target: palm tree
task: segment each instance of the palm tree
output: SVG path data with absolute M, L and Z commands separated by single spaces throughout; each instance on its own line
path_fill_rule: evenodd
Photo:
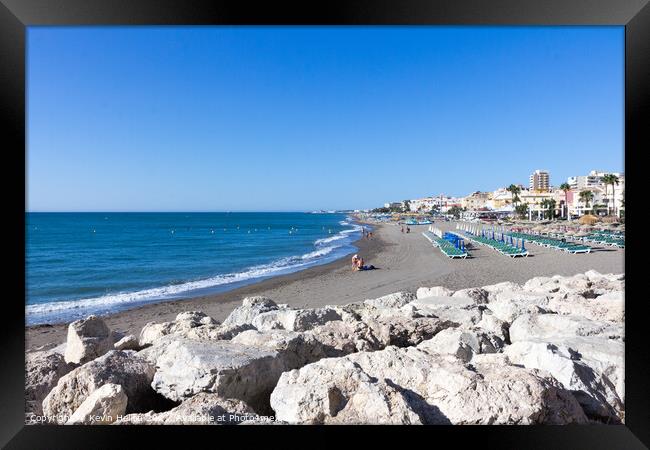
M 614 202 L 614 188 L 615 184 L 619 184 L 619 179 L 616 175 L 612 174 L 605 174 L 602 178 L 602 182 L 604 183 L 605 187 L 605 196 L 607 199 L 607 186 L 610 185 L 612 186 L 612 205 Z M 609 200 L 608 202 L 607 213 L 610 214 Z
M 566 217 L 570 222 L 570 216 L 568 212 L 568 207 L 567 192 L 571 190 L 571 186 L 567 183 L 562 183 L 558 188 L 564 192 L 565 199 L 564 201 L 565 207 L 565 211 Z
M 589 207 L 589 202 L 593 199 L 594 195 L 592 191 L 586 190 L 584 190 L 579 193 L 580 200 L 584 202 L 585 204 L 585 208 L 588 209 Z
M 513 198 L 513 206 L 517 206 L 515 205 L 520 202 L 520 197 L 519 199 L 518 195 L 521 191 L 520 187 L 513 184 L 512 184 L 505 190 L 511 193 Z

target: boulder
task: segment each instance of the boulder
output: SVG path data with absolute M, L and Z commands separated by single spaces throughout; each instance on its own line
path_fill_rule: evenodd
M 182 334 L 189 339 L 202 340 L 229 340 L 236 336 L 243 331 L 255 329 L 255 327 L 249 324 L 242 324 L 238 325 L 206 325 L 193 328 Z
M 502 292 L 517 292 L 523 290 L 520 285 L 509 281 L 505 281 L 507 282 L 503 282 L 485 286 L 482 287 L 482 289 L 488 292 L 488 302 L 490 302 L 497 297 L 495 296 Z
M 275 385 L 281 373 L 306 363 L 305 359 L 321 357 L 325 354 L 319 351 L 320 344 L 314 341 L 307 343 L 301 334 L 279 330 L 272 334 L 249 330 L 238 335 L 231 341 L 198 341 L 177 337 L 165 346 L 156 358 L 157 369 L 151 385 L 160 394 L 173 401 L 182 401 L 201 392 L 215 393 L 222 397 L 242 400 L 261 413 L 268 411 L 268 396 Z
M 369 299 L 364 301 L 364 305 L 371 306 L 377 308 L 397 308 L 401 307 L 414 300 L 416 297 L 413 293 L 407 292 L 399 292 L 387 295 L 374 299 Z
M 474 325 L 480 321 L 482 316 L 482 312 L 486 307 L 482 305 L 477 305 L 473 299 L 465 297 L 427 297 L 410 302 L 407 306 L 415 307 L 417 313 L 423 316 L 435 317 L 455 323 L 459 325 L 469 327 Z
M 416 298 L 418 299 L 430 297 L 448 297 L 454 295 L 454 291 L 449 289 L 442 286 L 437 286 L 433 287 L 422 287 L 417 289 L 416 294 Z
M 43 413 L 51 417 L 58 423 L 65 423 L 72 414 L 90 394 L 105 384 L 120 384 L 128 398 L 126 413 L 152 409 L 148 406 L 155 401 L 155 394 L 150 387 L 156 367 L 132 352 L 111 350 L 104 355 L 77 368 L 60 378 L 57 384 L 43 401 Z
M 276 414 L 276 420 L 293 424 L 422 424 L 421 419 L 411 406 L 405 392 L 388 381 L 380 380 L 371 377 L 352 362 L 343 359 L 323 360 L 323 363 L 313 364 L 282 374 L 277 386 L 271 394 L 271 405 Z M 326 361 L 337 361 L 334 365 Z
M 144 413 L 127 414 L 113 424 L 117 425 L 204 425 L 237 424 L 255 417 L 254 411 L 242 401 L 234 399 L 225 399 L 216 394 L 208 393 L 200 393 L 182 402 L 179 406 L 167 411 L 158 413 L 151 411 Z
M 74 369 L 74 365 L 66 362 L 62 354 L 51 350 L 45 351 L 27 353 L 25 360 L 25 389 L 26 411 L 33 414 L 38 415 L 42 415 L 42 401 L 47 395 L 56 385 L 59 379 Z
M 133 335 L 127 335 L 122 338 L 116 342 L 115 341 L 114 348 L 116 350 L 140 350 L 141 348 L 139 341 L 137 337 Z
M 597 321 L 574 315 L 546 314 L 523 314 L 513 321 L 509 328 L 509 333 L 511 342 L 546 339 L 556 339 L 561 337 L 584 336 L 600 336 L 612 339 L 623 339 L 623 330 L 622 326 L 608 322 Z
M 437 318 L 426 317 L 414 318 L 405 317 L 401 315 L 384 316 L 364 321 L 370 328 L 381 344 L 382 348 L 391 345 L 402 347 L 414 346 L 437 335 L 440 331 L 459 325 L 455 322 Z
M 326 308 L 292 310 L 294 309 L 280 309 L 259 314 L 252 320 L 252 325 L 259 330 L 265 331 L 267 330 L 280 329 L 292 331 L 305 331 L 333 320 L 341 320 L 342 316 L 334 309 L 325 307 Z
M 145 325 L 141 331 L 139 339 L 140 345 L 142 347 L 153 344 L 157 340 L 164 336 L 172 334 L 182 336 L 192 335 L 196 337 L 209 335 L 213 330 L 218 329 L 219 322 L 200 311 L 186 311 L 178 314 L 174 321 L 160 323 L 150 322 Z
M 327 358 L 283 374 L 271 396 L 271 405 L 278 419 L 294 423 L 335 423 L 341 413 L 356 418 L 356 423 L 373 423 L 378 418 L 371 416 L 376 413 L 367 406 L 370 401 L 362 399 L 350 402 L 358 392 L 366 393 L 380 411 L 386 411 L 384 423 L 467 424 L 481 424 L 586 423 L 586 417 L 573 395 L 562 388 L 556 380 L 542 372 L 510 365 L 505 358 L 481 359 L 478 354 L 469 366 L 454 356 L 442 354 L 418 347 L 400 348 L 391 346 L 381 351 L 355 353 L 339 358 Z
M 548 304 L 549 302 L 549 294 L 534 293 L 523 291 L 516 291 L 512 292 L 504 291 L 493 295 L 487 307 L 497 318 L 507 323 L 511 323 L 519 316 L 523 314 L 541 314 L 549 312 Z
M 384 344 L 378 336 L 376 336 L 372 328 L 365 323 L 360 321 L 330 321 L 330 322 L 306 332 L 305 335 L 320 343 L 327 357 L 342 356 L 351 353 L 361 351 L 371 351 L 378 350 L 384 347 Z
M 509 324 L 495 316 L 489 309 L 483 311 L 480 321 L 476 323 L 475 328 L 480 329 L 493 334 L 501 339 L 506 344 L 510 344 L 509 329 Z
M 65 353 L 65 361 L 69 363 L 82 364 L 94 359 L 104 354 L 113 348 L 115 337 L 111 332 L 103 320 L 96 316 L 92 315 L 87 318 L 71 322 L 68 328 Z
M 578 294 L 571 294 L 555 295 L 549 300 L 548 309 L 556 313 L 566 315 L 578 315 L 591 320 L 623 323 L 625 314 L 623 292 L 611 292 L 591 298 L 587 298 Z
M 580 353 L 568 346 L 562 344 L 558 345 L 544 342 L 524 341 L 518 341 L 507 347 L 504 352 L 513 363 L 520 364 L 527 368 L 542 369 L 554 376 L 566 389 L 571 390 L 585 412 L 590 418 L 611 423 L 620 423 L 623 417 L 624 405 L 617 393 L 614 384 L 605 374 L 593 369 L 586 361 L 582 361 Z
M 122 416 L 126 410 L 128 399 L 121 385 L 107 383 L 94 391 L 87 397 L 70 417 L 65 425 L 92 425 L 109 424 L 117 420 L 118 416 Z
M 277 304 L 268 298 L 259 296 L 258 296 L 244 298 L 241 306 L 232 311 L 228 317 L 224 320 L 223 325 L 235 325 L 252 324 L 253 320 L 257 315 L 270 311 L 279 310 Z
M 153 344 L 157 340 L 164 336 L 168 335 L 172 332 L 173 324 L 172 322 L 154 323 L 156 322 L 148 322 L 142 329 L 140 333 L 139 339 L 139 343 L 142 347 Z
M 453 293 L 452 297 L 471 298 L 476 304 L 480 305 L 488 303 L 489 299 L 489 292 L 482 288 L 468 288 L 459 290 Z
M 418 348 L 427 349 L 434 352 L 446 353 L 454 355 L 463 361 L 468 362 L 472 359 L 474 355 L 486 353 L 495 353 L 501 351 L 505 345 L 501 338 L 491 333 L 477 329 L 448 328 L 440 332 L 430 339 L 425 341 L 418 345 Z

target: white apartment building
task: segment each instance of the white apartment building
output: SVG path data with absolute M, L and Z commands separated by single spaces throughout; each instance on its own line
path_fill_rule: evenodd
M 529 186 L 530 190 L 543 191 L 549 191 L 550 187 L 550 175 L 548 171 L 540 170 L 536 170 L 529 176 Z
M 571 187 L 573 189 L 584 189 L 594 187 L 601 187 L 602 183 L 602 177 L 607 174 L 610 173 L 617 176 L 620 179 L 624 177 L 624 173 L 612 172 L 605 172 L 592 170 L 588 175 L 582 176 L 573 176 L 568 178 L 567 182 Z

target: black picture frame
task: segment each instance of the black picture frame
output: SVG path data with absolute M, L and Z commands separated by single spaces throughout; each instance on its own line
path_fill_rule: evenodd
M 2 369 L 0 373 L 0 443 L 8 448 L 131 448 L 142 438 L 153 448 L 155 441 L 169 443 L 175 439 L 185 442 L 205 439 L 218 445 L 227 434 L 246 447 L 257 445 L 305 446 L 342 443 L 339 431 L 377 440 L 393 438 L 420 446 L 442 445 L 441 436 L 454 447 L 467 441 L 503 448 L 587 448 L 591 449 L 644 448 L 650 445 L 650 392 L 648 388 L 648 347 L 645 333 L 644 296 L 641 287 L 644 267 L 630 263 L 630 259 L 641 252 L 634 237 L 643 226 L 634 207 L 641 184 L 643 165 L 635 161 L 648 146 L 648 106 L 650 78 L 650 7 L 647 0 L 446 0 L 442 1 L 400 0 L 321 1 L 300 3 L 226 0 L 185 2 L 164 0 L 0 0 L 0 83 L 4 157 L 6 205 L 5 236 L 10 290 L 3 305 Z M 625 27 L 625 169 L 628 186 L 627 201 L 633 205 L 626 214 L 627 233 L 633 236 L 625 255 L 626 287 L 626 331 L 625 360 L 626 412 L 625 425 L 534 427 L 386 427 L 374 426 L 352 427 L 156 427 L 132 426 L 124 427 L 24 426 L 24 305 L 20 299 L 25 290 L 24 270 L 26 113 L 25 104 L 26 83 L 25 76 L 26 27 L 42 25 L 146 25 L 158 25 L 298 25 L 451 25 L 620 25 Z

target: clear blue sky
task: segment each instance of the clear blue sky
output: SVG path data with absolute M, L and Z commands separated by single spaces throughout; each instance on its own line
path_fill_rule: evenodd
M 526 184 L 533 169 L 549 169 L 552 184 L 558 185 L 569 176 L 585 174 L 591 170 L 622 171 L 624 142 L 624 27 L 245 27 L 93 27 L 53 28 L 33 27 L 28 30 L 28 76 L 27 209 L 31 211 L 127 211 L 298 210 L 377 207 L 385 202 L 438 194 L 465 195 L 475 190 L 491 190 L 514 182 Z

